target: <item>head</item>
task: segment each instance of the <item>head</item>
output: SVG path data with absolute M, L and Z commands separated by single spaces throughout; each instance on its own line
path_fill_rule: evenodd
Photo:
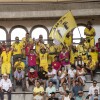
M 41 82 L 37 81 L 36 85 L 39 89 L 40 85 L 40 83 Z
M 52 98 L 56 97 L 55 96 L 55 92 L 51 92 L 53 93 L 50 93 Z
M 30 68 L 30 73 L 33 74 L 35 70 L 32 68 Z
M 84 96 L 83 95 L 83 91 L 78 91 L 79 98 L 80 97 Z
M 5 41 L 2 41 L 2 46 L 5 46 L 6 45 Z
M 30 34 L 28 33 L 26 33 L 26 38 L 29 38 L 30 36 Z
M 22 72 L 21 71 L 21 68 L 19 68 L 21 67 L 17 68 L 18 73 Z
M 34 49 L 30 49 L 30 53 L 34 54 L 32 53 L 34 53 Z
M 66 52 L 66 47 L 63 47 L 62 50 L 62 52 Z
M 45 48 L 41 48 L 41 53 L 45 54 L 46 53 L 46 49 Z
M 43 71 L 43 67 L 41 65 L 40 70 L 41 71 Z
M 48 67 L 48 72 L 52 72 L 52 67 Z
M 80 56 L 79 55 L 77 59 L 78 61 L 82 60 L 82 57 Z
M 92 47 L 91 50 L 91 52 L 95 52 L 95 47 Z
M 92 61 L 92 58 L 89 54 L 88 59 L 90 61 Z
M 21 57 L 18 57 L 18 61 L 21 61 Z
M 98 95 L 98 90 L 96 88 L 94 91 L 95 95 Z
M 49 87 L 52 87 L 53 86 L 53 82 L 51 80 L 49 83 Z
M 65 81 L 62 85 L 62 87 L 66 88 L 66 84 Z
M 58 57 L 56 55 L 54 58 L 54 61 L 58 61 Z
M 7 52 L 11 49 L 9 47 L 6 47 L 6 52 Z
M 41 35 L 39 35 L 39 40 L 40 42 L 43 41 L 43 36 Z
M 87 28 L 90 29 L 91 29 L 92 25 L 92 24 L 89 20 L 87 23 Z
M 96 87 L 97 83 L 97 81 L 95 80 L 93 80 L 93 86 Z
M 100 37 L 98 40 L 98 43 L 100 43 Z
M 3 79 L 7 80 L 8 79 L 8 75 L 7 74 L 3 74 Z
M 19 43 L 19 37 L 15 37 L 15 42 L 18 43 Z
M 75 80 L 75 85 L 79 85 L 79 81 L 77 80 Z

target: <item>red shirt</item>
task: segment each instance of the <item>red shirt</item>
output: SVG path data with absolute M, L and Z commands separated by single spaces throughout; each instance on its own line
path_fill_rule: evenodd
M 58 61 L 54 61 L 53 63 L 52 61 L 52 65 L 53 69 L 57 70 L 60 69 L 61 65 L 62 64 Z
M 100 47 L 99 43 L 96 43 L 96 47 L 98 52 L 100 52 Z
M 28 57 L 28 66 L 36 66 L 36 54 L 29 54 Z
M 28 74 L 28 78 L 37 78 L 38 76 L 38 75 L 37 71 L 34 71 L 32 75 L 29 71 Z
M 27 57 L 30 51 L 30 49 L 33 49 L 33 46 L 28 44 L 28 45 L 25 46 L 25 54 Z

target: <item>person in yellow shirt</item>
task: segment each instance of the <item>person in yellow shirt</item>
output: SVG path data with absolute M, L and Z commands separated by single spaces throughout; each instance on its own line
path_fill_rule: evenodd
M 16 62 L 15 62 L 14 66 L 15 70 L 19 68 L 21 68 L 21 70 L 25 70 L 25 63 L 21 60 L 20 56 Z
M 15 37 L 15 42 L 13 43 L 11 48 L 13 49 L 13 65 L 15 62 L 18 58 L 18 57 L 22 57 L 22 52 L 23 46 L 22 42 L 19 42 L 19 37 Z
M 87 72 L 88 70 L 91 74 L 91 80 L 93 80 L 94 71 L 96 68 L 96 63 L 95 62 L 89 54 L 88 59 L 86 65 Z
M 92 59 L 96 64 L 97 66 L 98 60 L 98 54 L 95 49 L 95 47 L 92 47 L 90 53 L 89 51 L 89 55 L 91 55 Z
M 75 60 L 75 58 L 79 57 L 78 56 L 78 52 L 76 48 L 76 46 L 72 46 L 71 48 L 70 57 L 70 63 L 73 64 L 74 64 Z
M 92 26 L 92 24 L 89 20 L 87 23 L 87 26 L 84 31 L 84 35 L 86 35 L 86 39 L 88 42 L 91 48 L 92 47 L 93 47 L 95 42 L 95 38 L 94 40 L 95 34 L 96 36 L 95 30 Z
M 41 48 L 40 52 L 41 51 L 39 54 L 40 63 L 40 67 L 41 65 L 43 67 L 44 71 L 48 72 L 48 53 L 47 53 L 45 48 Z
M 48 43 L 47 47 L 49 50 L 48 60 L 48 64 L 51 64 L 54 60 L 54 58 L 57 53 L 56 47 L 54 43 L 53 44 L 53 39 L 49 38 L 49 45 Z
M 41 86 L 39 81 L 37 81 L 36 85 L 33 90 L 33 97 L 34 95 L 33 100 L 44 100 L 44 96 L 43 98 L 44 94 L 44 88 L 42 87 Z
M 26 33 L 26 35 L 24 38 L 23 37 L 21 42 L 24 44 L 22 45 L 26 45 L 28 43 L 33 44 L 33 39 L 31 38 L 29 33 Z
M 6 51 L 3 51 L 1 55 L 2 61 L 1 69 L 1 73 L 3 74 L 7 73 L 5 74 L 10 74 L 11 70 L 11 56 L 12 52 L 9 47 L 6 47 Z
M 70 31 L 66 36 L 64 41 L 65 43 L 66 44 L 68 45 L 66 46 L 71 46 L 72 42 L 72 33 Z

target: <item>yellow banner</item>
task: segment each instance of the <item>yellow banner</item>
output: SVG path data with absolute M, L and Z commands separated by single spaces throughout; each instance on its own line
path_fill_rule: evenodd
M 68 34 L 66 33 L 68 33 L 76 27 L 77 27 L 76 21 L 75 20 L 71 12 L 69 11 L 63 16 L 62 16 L 52 28 L 49 36 L 50 37 L 53 39 L 57 39 L 59 41 L 63 43 L 66 35 Z

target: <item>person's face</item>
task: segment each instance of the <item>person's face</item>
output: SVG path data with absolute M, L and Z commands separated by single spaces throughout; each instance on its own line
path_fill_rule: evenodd
M 93 82 L 93 86 L 95 87 L 97 83 L 95 82 Z
M 54 60 L 57 61 L 57 57 L 55 57 Z
M 61 50 L 64 52 L 66 52 L 66 49 L 64 48 Z
M 52 87 L 53 85 L 53 83 L 51 82 L 49 82 L 49 86 Z
M 18 58 L 18 61 L 21 61 L 21 58 Z
M 7 76 L 4 76 L 4 79 L 7 80 Z
M 31 50 L 30 53 L 34 53 L 34 50 Z
M 43 71 L 43 67 L 42 68 L 41 66 L 40 71 Z
M 9 47 L 7 47 L 6 49 L 7 53 L 9 51 Z
M 43 36 L 41 34 L 39 37 L 40 42 L 41 41 L 43 40 Z
M 40 83 L 38 81 L 37 83 L 37 87 L 40 87 Z
M 63 87 L 66 87 L 66 85 L 67 84 L 63 83 Z
M 91 25 L 89 24 L 87 24 L 87 28 L 91 29 L 89 28 L 91 28 Z
M 44 53 L 47 51 L 44 49 L 41 50 L 43 54 Z
M 19 43 L 19 39 L 17 37 L 15 40 L 16 43 Z
M 92 59 L 92 57 L 89 57 L 89 61 L 93 60 Z
M 77 81 L 74 83 L 77 85 L 80 83 Z
M 50 68 L 47 70 L 50 72 L 53 70 Z
M 83 95 L 83 93 L 79 93 L 79 97 L 82 97 Z
M 22 72 L 20 71 L 22 70 L 18 70 L 18 73 Z
M 51 94 L 51 98 L 52 96 L 54 99 L 55 95 L 56 94 Z

